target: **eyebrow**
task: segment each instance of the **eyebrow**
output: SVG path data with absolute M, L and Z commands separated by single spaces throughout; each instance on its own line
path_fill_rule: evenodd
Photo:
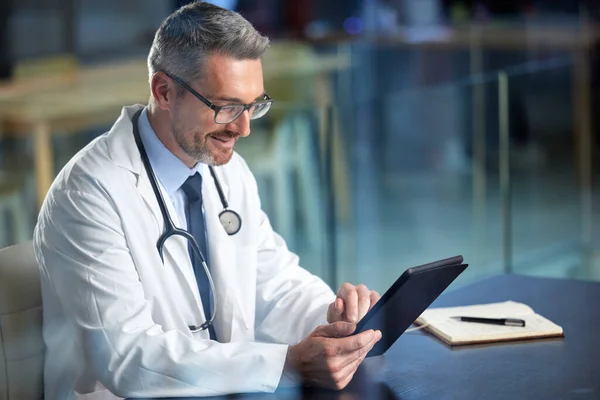
M 215 101 L 225 101 L 238 103 L 243 104 L 243 100 L 240 100 L 242 99 L 235 97 L 231 97 L 224 96 L 220 97 L 213 97 L 212 99 Z M 263 99 L 266 94 L 266 91 L 263 91 L 263 93 L 255 98 L 254 101 L 261 99 Z

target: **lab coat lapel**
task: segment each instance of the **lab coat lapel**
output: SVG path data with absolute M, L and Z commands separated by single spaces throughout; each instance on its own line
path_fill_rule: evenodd
M 141 169 L 143 170 L 139 172 L 137 184 L 137 188 L 140 194 L 146 205 L 151 212 L 152 216 L 158 227 L 160 233 L 164 232 L 165 226 L 158 202 L 151 185 L 147 174 L 145 169 Z
M 221 342 L 229 342 L 235 338 L 234 332 L 238 330 L 247 330 L 248 326 L 238 304 L 238 292 L 236 288 L 236 279 L 234 275 L 236 258 L 236 249 L 233 242 L 224 229 L 220 222 L 218 216 L 222 209 L 222 205 L 213 179 L 207 167 L 202 171 L 203 183 L 203 193 L 205 216 L 207 227 L 210 256 L 210 266 L 217 293 L 218 310 L 215 319 L 217 335 Z M 226 198 L 228 197 L 228 186 L 221 180 L 221 186 Z

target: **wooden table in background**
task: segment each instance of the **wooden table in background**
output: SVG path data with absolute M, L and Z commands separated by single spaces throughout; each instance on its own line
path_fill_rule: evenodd
M 112 124 L 123 106 L 137 103 L 146 104 L 149 98 L 148 72 L 145 59 L 137 59 L 114 64 L 103 65 L 81 69 L 74 74 L 52 78 L 40 78 L 25 82 L 0 84 L 0 131 L 7 135 L 33 137 L 37 203 L 40 207 L 54 178 L 52 137 L 54 133 L 79 132 L 90 127 Z M 265 63 L 264 70 L 265 79 L 283 76 L 293 78 L 294 74 L 317 74 L 347 67 L 347 61 L 336 56 L 315 57 L 298 59 L 280 60 L 276 63 Z
M 0 84 L 0 113 L 1 129 L 4 135 L 33 138 L 33 144 L 37 205 L 41 205 L 54 177 L 52 135 L 57 132 L 78 132 L 89 127 L 112 123 L 124 104 L 146 103 L 148 98 L 147 73 L 144 69 L 145 61 L 135 60 L 116 64 L 106 65 L 80 70 L 73 74 L 50 77 L 40 77 L 25 81 Z

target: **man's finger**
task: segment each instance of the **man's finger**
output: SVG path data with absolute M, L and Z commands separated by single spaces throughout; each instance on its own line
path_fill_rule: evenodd
M 339 289 L 338 296 L 342 298 L 344 302 L 345 315 L 346 319 L 350 322 L 358 322 L 358 295 L 355 287 L 348 283 L 344 283 Z
M 338 321 L 341 319 L 336 310 L 336 300 L 329 305 L 327 313 L 327 319 L 328 323 L 333 323 Z
M 331 338 L 345 338 L 354 333 L 357 324 L 345 322 L 340 321 L 331 324 L 325 325 L 320 326 L 317 331 L 319 336 Z
M 331 323 L 337 322 L 342 320 L 342 316 L 344 309 L 344 303 L 342 299 L 336 296 L 336 300 L 329 305 L 328 312 L 328 322 Z
M 358 350 L 353 353 L 348 357 L 342 365 L 337 373 L 335 378 L 338 382 L 342 382 L 347 384 L 354 374 L 359 366 L 365 358 L 368 353 L 373 347 L 381 337 L 380 332 L 378 335 L 374 335 L 373 340 L 364 348 Z
M 344 302 L 342 298 L 337 297 L 335 303 L 335 308 L 336 312 L 340 315 L 344 312 Z
M 370 292 L 370 309 L 378 302 L 381 296 L 380 297 L 379 293 L 373 290 L 371 291 Z
M 370 308 L 371 301 L 369 289 L 363 284 L 361 284 L 355 287 L 358 295 L 358 320 L 361 320 L 363 318 Z
M 350 364 L 358 359 L 362 357 L 364 360 L 364 357 L 373 347 L 380 339 L 381 335 L 380 331 L 376 331 L 371 340 L 366 346 L 359 348 L 347 354 L 343 355 L 343 360 L 340 365 L 342 368 Z
M 368 330 L 358 334 L 346 337 L 339 338 L 335 339 L 336 353 L 341 356 L 345 356 L 363 348 L 368 347 L 375 337 L 379 337 L 380 333 L 378 333 L 372 330 Z

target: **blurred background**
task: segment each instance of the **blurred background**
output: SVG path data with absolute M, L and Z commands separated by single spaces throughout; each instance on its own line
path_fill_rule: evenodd
M 343 281 L 360 282 L 382 292 L 408 267 L 461 253 L 471 266 L 454 284 L 461 285 L 493 275 L 508 273 L 600 280 L 599 184 L 596 158 L 599 132 L 600 1 L 587 0 L 214 0 L 215 4 L 238 11 L 272 39 L 272 46 L 263 60 L 266 91 L 277 101 L 268 115 L 254 123 L 251 137 L 240 141 L 237 148 L 256 175 L 264 208 L 276 229 L 300 257 L 302 265 L 336 287 Z M 149 95 L 145 60 L 155 31 L 166 16 L 188 1 L 150 0 L 1 0 L 0 11 L 0 247 L 31 239 L 39 206 L 55 175 L 78 150 L 110 128 L 124 104 L 146 103 Z

